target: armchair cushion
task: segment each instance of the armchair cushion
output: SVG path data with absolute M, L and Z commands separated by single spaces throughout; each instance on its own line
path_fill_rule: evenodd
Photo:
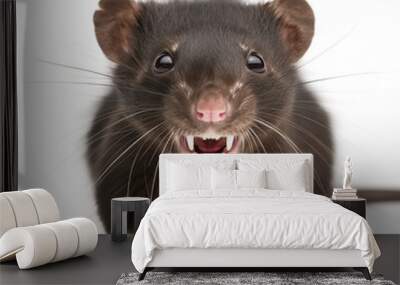
M 60 218 L 59 209 L 52 195 L 44 189 L 32 189 L 23 191 L 7 192 L 0 193 L 0 212 L 2 218 L 0 224 L 0 237 L 7 231 L 15 227 L 22 227 L 58 221 Z
M 0 262 L 9 260 L 16 259 L 20 269 L 26 269 L 86 254 L 94 249 L 97 244 L 98 233 L 95 225 L 91 220 L 84 218 L 78 218 L 61 221 L 58 207 L 52 195 L 44 189 L 31 189 L 30 190 L 0 193 Z
M 0 261 L 6 261 L 16 257 L 17 262 L 20 269 L 27 269 L 45 264 L 83 255 L 93 250 L 97 244 L 98 234 L 96 226 L 91 220 L 84 218 L 76 218 L 52 223 L 31 226 L 14 228 L 6 232 L 0 239 Z

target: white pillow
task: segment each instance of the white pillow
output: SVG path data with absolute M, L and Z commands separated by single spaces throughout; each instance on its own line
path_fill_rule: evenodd
M 308 176 L 307 174 L 309 170 L 307 161 L 301 160 L 282 159 L 277 161 L 270 162 L 257 160 L 240 160 L 238 163 L 238 168 L 241 170 L 260 170 L 267 169 L 267 189 L 278 190 L 301 191 L 304 192 L 312 187 L 309 186 L 312 181 L 308 181 Z
M 260 171 L 258 170 L 238 170 L 218 169 L 212 168 L 212 186 L 214 190 L 237 190 L 241 188 L 267 188 L 267 172 L 265 169 Z
M 238 189 L 243 188 L 267 188 L 267 172 L 264 168 L 263 170 L 236 170 L 236 175 L 237 187 Z
M 212 190 L 211 179 L 211 167 L 203 166 L 197 166 L 191 165 L 187 166 L 170 162 L 168 162 L 167 167 L 167 191 L 176 191 L 195 190 Z
M 267 175 L 268 183 L 268 188 L 278 190 L 282 190 L 301 191 L 305 192 L 307 188 L 307 181 L 305 173 L 306 169 L 305 170 L 306 165 L 303 161 L 303 163 L 294 164 L 290 167 L 282 169 L 273 169 L 269 171 Z
M 220 169 L 212 168 L 212 186 L 213 190 L 222 190 L 220 189 L 229 190 L 236 190 L 236 170 L 224 169 Z

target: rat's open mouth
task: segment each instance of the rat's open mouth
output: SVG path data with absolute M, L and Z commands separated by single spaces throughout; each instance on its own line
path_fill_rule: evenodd
M 239 149 L 240 139 L 236 136 L 230 135 L 223 137 L 191 136 L 181 136 L 178 143 L 180 152 L 187 153 L 237 153 Z

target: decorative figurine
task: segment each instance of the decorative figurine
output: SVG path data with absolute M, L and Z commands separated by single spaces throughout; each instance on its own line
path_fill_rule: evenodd
M 352 182 L 353 166 L 352 161 L 350 156 L 347 156 L 345 161 L 344 164 L 344 176 L 343 185 L 343 189 L 352 189 L 351 182 Z

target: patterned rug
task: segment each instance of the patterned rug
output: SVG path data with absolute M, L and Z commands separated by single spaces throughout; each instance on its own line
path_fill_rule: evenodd
M 274 285 L 298 285 L 298 284 L 351 285 L 365 284 L 372 285 L 396 285 L 392 281 L 384 280 L 382 276 L 378 275 L 372 275 L 373 281 L 366 280 L 360 272 L 321 272 L 317 273 L 305 272 L 281 272 L 277 273 L 271 272 L 193 272 L 148 272 L 144 280 L 138 282 L 138 273 L 133 273 L 123 274 L 117 282 L 117 285 L 134 285 L 138 284 L 143 285 L 150 284 L 165 285 L 163 284 L 180 285 L 192 284 L 235 285 L 259 284 Z

